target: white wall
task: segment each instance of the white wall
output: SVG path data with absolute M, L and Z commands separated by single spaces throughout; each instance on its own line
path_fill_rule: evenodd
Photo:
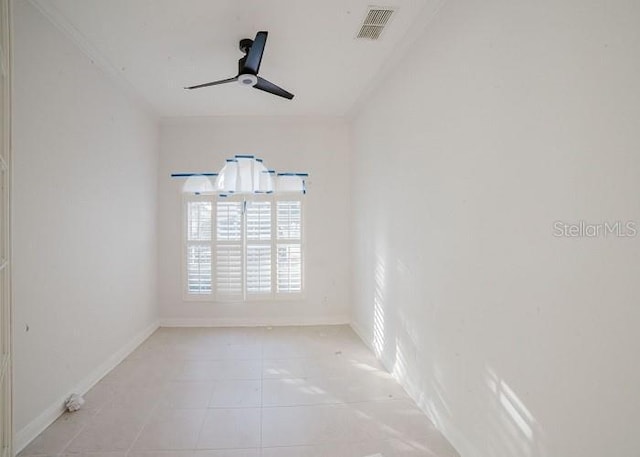
M 177 325 L 280 324 L 328 323 L 348 322 L 349 309 L 350 254 L 349 233 L 349 140 L 347 123 L 340 119 L 311 118 L 240 118 L 192 118 L 165 120 L 161 130 L 161 151 L 159 181 L 159 297 L 161 318 L 164 323 Z M 260 302 L 227 304 L 207 302 L 184 301 L 182 290 L 182 180 L 169 178 L 172 172 L 218 172 L 226 159 L 242 153 L 254 154 L 262 158 L 267 167 L 281 171 L 309 172 L 308 191 L 305 201 L 306 252 L 305 257 L 306 296 L 303 301 Z
M 409 53 L 355 118 L 353 137 L 354 326 L 380 351 L 414 396 L 464 457 L 571 456 L 591 457 L 637 455 L 640 444 L 638 413 L 640 406 L 640 331 L 640 238 L 569 239 L 553 237 L 553 222 L 640 220 L 640 26 L 640 5 L 637 1 L 573 0 L 555 1 L 461 0 L 448 2 Z
M 14 277 L 15 425 L 19 447 L 61 410 L 63 398 L 79 386 L 85 386 L 101 374 L 130 341 L 134 343 L 157 319 L 155 288 L 156 262 L 157 124 L 147 113 L 133 103 L 68 39 L 26 1 L 16 1 L 15 5 L 14 152 Z

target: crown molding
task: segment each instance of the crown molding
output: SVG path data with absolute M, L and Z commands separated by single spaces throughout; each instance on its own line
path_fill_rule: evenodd
M 158 112 L 147 99 L 141 96 L 135 88 L 113 64 L 102 54 L 98 50 L 70 21 L 63 13 L 54 6 L 53 2 L 46 0 L 27 0 L 60 31 L 72 41 L 92 63 L 99 67 L 124 93 L 128 97 L 138 105 L 146 112 L 156 120 L 160 117 Z
M 340 115 L 238 115 L 202 115 L 200 116 L 164 116 L 160 118 L 161 125 L 178 125 L 187 124 L 187 125 L 216 123 L 219 124 L 229 124 L 249 122 L 260 122 L 271 125 L 286 124 L 284 125 L 293 123 L 301 125 L 307 124 L 316 125 L 332 125 L 343 126 L 348 124 L 349 119 Z

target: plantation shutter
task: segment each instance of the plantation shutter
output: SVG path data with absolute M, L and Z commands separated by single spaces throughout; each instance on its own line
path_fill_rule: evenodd
M 302 290 L 302 202 L 299 200 L 285 200 L 276 202 L 276 219 L 277 241 L 276 267 L 277 271 L 276 286 L 277 293 L 282 294 L 300 293 Z
M 189 201 L 187 205 L 187 264 L 186 268 L 187 290 L 188 294 L 201 295 L 212 294 L 212 265 L 211 261 L 212 251 L 212 201 Z
M 216 279 L 216 296 L 223 299 L 243 299 L 243 222 L 242 217 L 243 201 L 218 201 L 216 207 L 216 257 L 215 261 Z
M 246 295 L 266 295 L 271 294 L 272 288 L 272 275 L 271 271 L 272 259 L 272 203 L 269 201 L 247 201 L 245 214 L 246 224 Z
M 196 196 L 186 200 L 185 247 L 185 294 L 195 299 L 227 301 L 262 300 L 287 295 L 291 297 L 303 291 L 303 263 L 302 200 L 291 196 L 282 201 L 268 195 L 250 197 L 233 196 L 222 199 L 209 196 Z

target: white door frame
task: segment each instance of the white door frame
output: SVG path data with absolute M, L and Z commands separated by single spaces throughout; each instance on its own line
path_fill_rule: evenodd
M 0 0 L 0 457 L 6 457 L 13 456 L 12 405 L 11 309 L 12 298 L 11 283 L 11 191 L 12 187 L 11 148 L 11 82 L 12 60 L 11 33 L 11 0 Z

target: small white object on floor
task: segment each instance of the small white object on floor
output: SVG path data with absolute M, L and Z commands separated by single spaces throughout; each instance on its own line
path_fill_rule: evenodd
M 70 412 L 74 412 L 80 409 L 81 407 L 85 402 L 84 398 L 81 396 L 77 394 L 72 394 L 69 398 L 66 403 L 66 409 Z

